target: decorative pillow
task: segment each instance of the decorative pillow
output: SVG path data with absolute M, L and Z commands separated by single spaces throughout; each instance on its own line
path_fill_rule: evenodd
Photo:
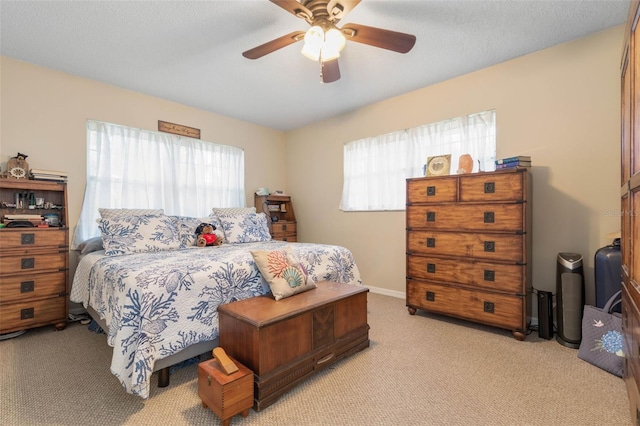
M 250 214 L 230 215 L 218 215 L 225 238 L 226 242 L 231 243 L 240 243 L 266 241 L 270 241 L 271 237 L 266 216 L 264 213 L 248 213 Z
M 221 208 L 216 208 L 214 207 L 211 212 L 215 215 L 236 215 L 241 214 L 256 213 L 256 207 L 243 207 Z
M 152 252 L 177 249 L 181 248 L 182 244 L 178 231 L 172 219 L 167 216 L 119 216 L 108 219 L 101 219 L 99 223 L 105 254 L 111 256 L 142 252 Z
M 264 279 L 269 285 L 275 300 L 279 300 L 317 287 L 316 283 L 314 282 L 305 269 L 287 246 L 285 249 L 266 251 L 250 251 Z
M 90 253 L 96 251 L 103 250 L 103 245 L 101 237 L 95 237 L 84 241 L 78 245 L 77 250 L 80 250 L 82 255 Z
M 98 208 L 101 218 L 107 219 L 120 216 L 132 216 L 163 215 L 165 210 L 161 209 L 133 209 L 123 208 L 119 209 L 103 208 Z

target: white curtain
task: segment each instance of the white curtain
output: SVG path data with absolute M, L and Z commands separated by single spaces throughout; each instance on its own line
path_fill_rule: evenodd
M 245 207 L 244 176 L 244 153 L 242 149 L 170 134 L 144 130 L 95 121 L 87 121 L 87 180 L 84 199 L 79 221 L 75 232 L 73 248 L 86 239 L 99 235 L 96 219 L 99 218 L 98 208 L 163 208 L 166 214 L 197 217 L 207 216 L 213 207 Z
M 457 174 L 459 157 L 463 154 L 469 154 L 473 160 L 473 172 L 495 170 L 496 136 L 496 116 L 495 109 L 408 129 L 347 143 L 344 147 L 344 174 L 343 191 L 340 209 L 347 211 L 386 210 L 404 210 L 406 203 L 406 178 L 424 176 L 428 157 L 433 156 L 451 154 L 450 174 Z

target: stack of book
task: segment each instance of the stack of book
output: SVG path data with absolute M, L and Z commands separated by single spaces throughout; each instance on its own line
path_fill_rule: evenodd
M 515 156 L 496 160 L 495 162 L 496 166 L 496 170 L 507 168 L 526 167 L 531 167 L 531 156 Z
M 44 219 L 42 215 L 28 214 L 21 214 L 9 215 L 9 214 L 4 216 L 3 221 L 4 224 L 7 225 L 12 222 L 21 222 L 25 221 L 30 222 L 35 226 L 37 226 L 42 223 L 43 223 Z
M 46 170 L 38 169 L 31 169 L 31 174 L 34 180 L 44 180 L 51 181 L 66 182 L 68 178 L 68 172 L 63 172 Z

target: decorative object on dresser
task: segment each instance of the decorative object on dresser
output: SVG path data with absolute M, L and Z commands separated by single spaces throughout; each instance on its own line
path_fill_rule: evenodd
M 407 179 L 406 220 L 407 233 L 406 284 L 406 304 L 411 315 L 419 309 L 469 320 L 510 330 L 518 340 L 524 340 L 530 319 L 531 307 L 531 179 L 526 169 L 508 169 L 503 171 L 448 176 Z
M 21 153 L 18 153 L 16 157 L 10 158 L 7 163 L 7 173 L 6 177 L 10 179 L 28 179 L 29 170 L 29 166 L 25 159 L 29 156 Z
M 495 161 L 496 166 L 496 170 L 505 168 L 528 167 L 532 165 L 530 156 L 524 156 L 516 156 L 499 159 Z
M 317 288 L 276 301 L 271 295 L 255 297 L 218 306 L 220 328 L 219 343 L 231 357 L 239 361 L 253 371 L 255 380 L 254 409 L 258 411 L 274 403 L 281 395 L 306 378 L 344 358 L 369 346 L 367 315 L 367 287 L 325 281 L 317 283 Z
M 52 324 L 59 330 L 66 326 L 69 306 L 69 231 L 67 225 L 67 190 L 66 183 L 10 179 L 0 179 L 0 216 L 7 227 L 0 228 L 0 334 L 12 333 L 36 327 Z M 26 214 L 33 211 L 24 206 L 18 209 L 15 205 L 16 194 L 32 193 L 35 198 L 43 198 L 50 209 L 42 208 L 37 211 L 45 216 L 55 213 L 59 219 L 59 227 L 33 223 L 28 227 L 10 227 L 14 217 L 41 216 Z
M 621 139 L 620 210 L 619 214 L 621 230 L 620 246 L 621 250 L 622 311 L 622 330 L 624 345 L 623 377 L 627 390 L 632 424 L 637 424 L 640 417 L 640 290 L 638 284 L 640 280 L 640 219 L 638 213 L 640 209 L 640 139 L 636 136 L 640 130 L 640 89 L 638 84 L 640 73 L 640 58 L 638 49 L 640 45 L 640 32 L 636 24 L 640 16 L 640 2 L 632 1 L 630 7 L 624 37 L 621 62 Z
M 267 215 L 269 230 L 273 239 L 282 241 L 297 242 L 297 225 L 294 211 L 290 196 L 276 193 L 269 195 L 257 195 L 257 192 L 254 199 L 257 211 L 262 211 Z

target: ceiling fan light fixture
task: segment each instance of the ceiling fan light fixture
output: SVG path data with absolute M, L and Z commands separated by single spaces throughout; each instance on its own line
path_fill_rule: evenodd
M 312 26 L 306 33 L 304 37 L 304 45 L 301 52 L 305 57 L 315 61 L 321 60 L 323 61 L 335 59 L 340 56 L 340 52 L 345 46 L 346 40 L 341 31 L 335 28 L 330 28 L 325 32 L 321 26 Z
M 321 27 L 317 26 L 312 26 L 306 33 L 304 37 L 304 45 L 301 52 L 304 56 L 312 60 L 317 61 L 319 60 L 325 37 L 324 32 Z

